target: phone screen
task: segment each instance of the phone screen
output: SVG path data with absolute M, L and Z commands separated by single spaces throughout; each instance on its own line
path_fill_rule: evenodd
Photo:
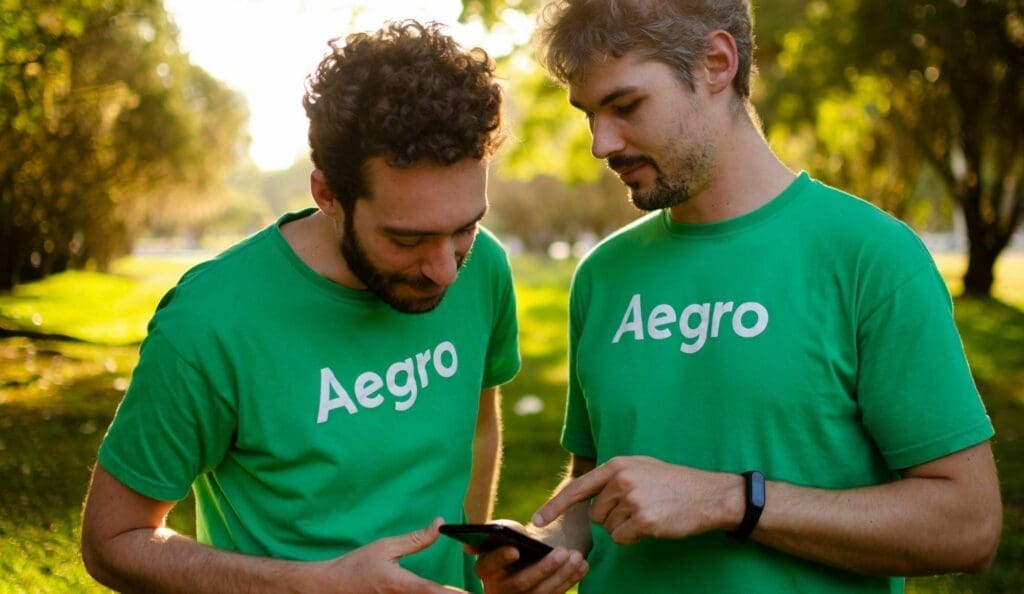
M 520 558 L 510 567 L 517 569 L 532 564 L 547 555 L 553 549 L 548 545 L 502 524 L 445 524 L 440 527 L 440 532 L 467 544 L 482 552 L 490 551 L 505 546 L 514 546 L 519 552 Z

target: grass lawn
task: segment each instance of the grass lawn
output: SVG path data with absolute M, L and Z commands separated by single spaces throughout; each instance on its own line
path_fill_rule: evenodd
M 19 289 L 14 295 L 0 296 L 0 327 L 76 337 L 84 342 L 17 337 L 0 338 L 0 512 L 0 592 L 104 592 L 85 573 L 79 560 L 77 526 L 81 503 L 97 447 L 128 382 L 146 322 L 160 296 L 191 262 L 162 259 L 125 259 L 110 274 L 68 273 Z M 1006 254 L 997 270 L 996 300 L 984 302 L 957 300 L 957 317 L 975 376 L 997 428 L 995 446 L 1001 477 L 1006 514 L 1000 556 L 992 570 L 984 575 L 911 580 L 909 591 L 916 593 L 1021 593 L 1024 587 L 1024 427 L 1024 254 Z M 524 367 L 519 377 L 505 388 L 503 407 L 506 431 L 505 465 L 496 514 L 526 521 L 555 485 L 567 457 L 558 445 L 565 386 L 565 310 L 572 263 L 521 257 L 515 263 L 520 310 Z M 939 256 L 939 264 L 955 292 L 963 258 Z M 192 517 L 188 501 L 176 509 L 170 523 L 179 530 L 191 533 Z

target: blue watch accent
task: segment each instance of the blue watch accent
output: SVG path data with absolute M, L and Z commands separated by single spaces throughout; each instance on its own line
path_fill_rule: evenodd
M 746 505 L 743 518 L 736 530 L 727 533 L 730 537 L 740 540 L 747 539 L 756 527 L 766 503 L 765 477 L 761 472 L 754 470 L 741 473 L 745 481 L 745 493 Z

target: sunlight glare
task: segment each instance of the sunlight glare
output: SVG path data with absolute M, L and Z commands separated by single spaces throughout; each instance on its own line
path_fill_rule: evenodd
M 489 34 L 480 22 L 464 25 L 457 22 L 461 9 L 460 0 L 302 0 L 298 2 L 282 2 L 274 0 L 165 0 L 165 5 L 180 30 L 182 46 L 194 62 L 245 96 L 250 114 L 251 158 L 263 170 L 283 169 L 308 156 L 307 123 L 301 104 L 305 78 L 317 65 L 327 49 L 326 40 L 354 32 L 379 28 L 386 21 L 407 18 L 444 23 L 457 40 L 465 46 L 481 46 L 494 55 L 506 54 L 527 39 L 532 28 L 531 18 L 515 11 L 506 11 L 506 24 L 499 25 Z

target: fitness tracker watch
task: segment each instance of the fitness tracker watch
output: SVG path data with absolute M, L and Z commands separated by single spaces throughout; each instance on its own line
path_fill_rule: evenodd
M 761 472 L 754 470 L 741 473 L 745 481 L 745 495 L 746 505 L 743 518 L 736 530 L 726 533 L 731 537 L 738 540 L 744 540 L 753 532 L 765 507 L 765 478 Z

